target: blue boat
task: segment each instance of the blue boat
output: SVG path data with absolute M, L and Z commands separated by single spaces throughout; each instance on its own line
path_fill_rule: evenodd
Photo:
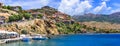
M 46 38 L 31 38 L 34 40 L 46 40 Z
M 30 40 L 30 38 L 22 38 L 22 41 L 25 42 L 29 42 Z
M 31 39 L 36 40 L 46 40 L 47 38 L 48 37 L 39 36 L 41 35 L 37 35 L 35 36 Z

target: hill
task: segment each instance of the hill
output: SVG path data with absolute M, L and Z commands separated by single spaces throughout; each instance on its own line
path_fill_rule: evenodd
M 57 10 L 53 8 L 48 6 L 45 6 L 39 9 L 32 9 L 28 10 L 16 11 L 18 14 L 19 15 L 10 15 L 9 18 L 10 21 L 4 23 L 0 25 L 0 29 L 2 29 L 10 31 L 14 31 L 19 33 L 21 34 L 26 33 L 30 34 L 28 33 L 32 33 L 47 34 L 51 34 L 55 35 L 60 34 L 66 34 L 70 33 L 81 32 L 80 28 L 77 28 L 81 26 L 76 22 L 74 22 L 74 20 L 68 15 Z M 6 10 L 11 10 L 11 9 L 12 7 L 9 9 Z M 12 10 L 13 11 L 14 11 L 16 10 Z
M 108 15 L 102 14 L 94 14 L 90 13 L 82 15 L 74 16 L 72 17 L 76 20 L 82 22 L 87 22 L 91 21 L 104 22 L 117 23 L 119 23 L 120 25 L 120 19 L 119 21 L 120 17 L 120 12 L 116 12 Z
M 100 23 L 103 22 L 107 19 L 105 18 L 109 18 L 113 16 L 114 17 L 113 15 L 117 15 L 115 16 L 119 17 L 118 13 L 110 14 L 112 15 L 107 15 L 97 14 L 97 15 L 89 13 L 90 14 L 86 14 L 83 16 L 74 16 L 75 19 L 79 21 L 79 19 L 80 21 L 82 17 L 83 19 L 83 21 L 87 21 L 89 20 L 89 21 L 93 20 L 91 21 L 98 19 L 97 21 L 99 21 L 98 20 L 102 22 L 96 22 L 94 23 L 93 21 L 92 23 L 90 22 L 91 23 L 87 22 L 88 23 L 79 22 L 75 21 L 70 15 L 63 13 L 54 8 L 47 6 L 41 7 L 43 8 L 34 9 L 24 10 L 19 6 L 3 6 L 2 9 L 6 9 L 8 11 L 4 13 L 4 11 L 1 11 L 0 13 L 1 15 L 5 14 L 5 13 L 9 14 L 7 21 L 8 19 L 8 21 L 1 24 L 0 25 L 0 29 L 8 30 L 9 31 L 13 31 L 17 32 L 21 34 L 29 34 L 34 33 L 45 34 L 49 34 L 47 35 L 51 34 L 55 35 L 62 34 L 67 34 L 82 33 L 92 32 L 92 33 L 96 32 L 95 33 L 99 32 L 100 33 L 116 33 L 120 32 L 119 28 L 115 28 L 120 26 L 116 26 L 120 24 L 113 24 L 111 25 L 111 23 L 106 23 L 106 22 L 102 24 L 98 24 Z M 95 24 L 100 26 L 96 26 L 91 25 L 93 24 L 93 23 Z M 16 14 L 9 12 L 12 11 L 16 13 Z M 104 21 L 103 20 L 102 18 L 101 20 L 101 17 L 104 18 Z M 101 26 L 99 25 L 107 25 L 105 26 Z M 5 20 L 7 20 L 5 19 L 3 20 L 3 19 L 0 20 L 2 20 L 4 21 Z M 107 27 L 105 28 L 100 28 L 102 27 Z M 112 28 L 110 27 L 109 26 L 112 26 Z M 3 14 L 1 14 L 2 12 Z

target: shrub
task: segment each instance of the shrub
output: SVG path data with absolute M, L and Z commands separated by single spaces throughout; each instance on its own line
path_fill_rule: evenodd
M 26 18 L 24 19 L 29 19 L 32 15 L 28 13 L 25 13 L 22 15 Z
M 22 30 L 21 33 L 23 34 L 27 34 L 29 33 L 25 30 Z
M 42 18 L 43 16 L 44 15 L 40 14 L 36 17 L 38 18 Z

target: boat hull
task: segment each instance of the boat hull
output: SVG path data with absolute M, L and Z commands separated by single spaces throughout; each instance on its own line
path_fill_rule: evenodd
M 31 40 L 28 38 L 23 38 L 22 41 L 25 42 L 29 42 Z
M 31 38 L 34 40 L 46 40 L 46 38 Z

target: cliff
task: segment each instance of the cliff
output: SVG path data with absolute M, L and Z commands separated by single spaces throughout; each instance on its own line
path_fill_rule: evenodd
M 23 31 L 29 34 L 32 33 L 46 34 L 51 34 L 56 35 L 60 33 L 58 32 L 56 26 L 54 22 L 49 22 L 48 20 L 36 19 L 34 20 L 27 21 L 21 22 L 17 22 L 6 24 L 1 25 L 1 28 L 9 31 L 13 31 L 17 32 L 21 34 Z

